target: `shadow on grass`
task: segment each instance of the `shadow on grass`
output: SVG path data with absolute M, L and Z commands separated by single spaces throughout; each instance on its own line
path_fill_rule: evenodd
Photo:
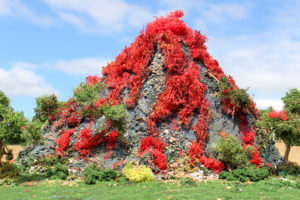
M 37 181 L 41 181 L 47 178 L 46 175 L 40 174 L 29 174 L 21 173 L 20 175 L 15 178 L 14 182 L 18 184 L 25 183 L 23 182 Z

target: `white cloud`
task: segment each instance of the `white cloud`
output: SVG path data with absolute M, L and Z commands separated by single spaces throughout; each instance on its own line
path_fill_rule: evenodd
M 200 7 L 199 9 L 201 13 L 201 18 L 206 21 L 212 23 L 221 23 L 229 19 L 245 19 L 247 15 L 246 8 L 246 4 L 225 3 L 217 4 L 207 3 L 207 5 L 203 7 Z
M 17 62 L 12 64 L 12 68 L 6 70 L 0 68 L 0 90 L 4 91 L 8 96 L 14 96 L 23 95 L 36 98 L 42 95 L 54 93 L 58 95 L 58 93 L 51 85 L 47 83 L 44 77 L 34 72 L 35 69 L 39 69 L 41 67 L 47 67 L 53 70 L 59 70 L 64 72 L 68 74 L 83 75 L 84 76 L 89 75 L 93 75 L 97 74 L 101 75 L 102 67 L 106 65 L 109 61 L 108 59 L 100 58 L 80 58 L 82 59 L 66 60 L 61 60 L 51 63 L 46 63 L 38 65 L 32 63 L 22 62 Z
M 232 36 L 214 37 L 210 38 L 208 43 L 209 51 L 219 62 L 225 73 L 233 76 L 240 87 L 250 87 L 250 91 L 255 94 L 255 100 L 257 97 L 258 106 L 267 107 L 268 104 L 279 110 L 282 105 L 280 98 L 285 95 L 285 92 L 292 88 L 296 88 L 300 89 L 300 83 L 299 79 L 300 71 L 300 41 L 294 36 L 299 36 L 300 32 L 300 28 L 296 25 L 300 19 L 300 2 L 293 4 L 293 9 L 289 10 L 273 10 L 269 17 L 268 21 L 270 29 L 253 34 L 252 33 L 231 37 Z M 286 19 L 282 21 L 278 19 Z
M 271 106 L 274 107 L 272 108 L 278 111 L 283 109 L 283 104 L 281 100 L 277 99 L 255 99 L 256 104 L 258 108 L 263 109 L 265 109 Z
M 59 24 L 58 20 L 55 18 L 49 15 L 38 15 L 33 13 L 27 16 L 28 17 L 30 22 L 37 25 L 47 28 L 54 26 L 58 26 Z
M 147 11 L 147 9 L 145 8 L 140 9 L 140 8 L 136 6 L 132 6 L 131 8 L 132 10 L 131 14 L 129 16 L 129 23 L 131 26 L 140 28 L 148 22 L 152 21 L 154 19 L 154 15 Z
M 24 19 L 34 24 L 41 25 L 39 26 L 46 27 L 50 27 L 58 24 L 57 20 L 49 15 L 43 14 L 41 15 L 36 13 L 25 4 L 23 3 L 19 0 L 0 0 L 0 16 L 11 16 Z
M 8 1 L 4 0 L 0 0 L 0 15 L 6 15 L 10 13 L 10 6 Z
M 59 17 L 64 21 L 71 25 L 75 26 L 81 30 L 87 32 L 93 32 L 93 29 L 88 28 L 86 24 L 87 22 L 83 19 L 73 14 L 67 12 L 63 12 L 61 11 L 59 12 L 58 13 Z
M 26 67 L 14 66 L 12 68 L 8 70 L 0 69 L 0 90 L 4 91 L 8 96 L 12 96 L 23 95 L 32 97 L 36 97 L 47 94 L 57 93 L 54 88 L 47 83 L 43 77 L 35 73 Z
M 39 67 L 36 65 L 31 63 L 23 62 L 16 62 L 11 65 L 16 68 L 31 69 L 36 69 Z
M 300 42 L 294 41 L 290 39 L 288 41 L 287 39 L 280 41 L 280 39 L 271 35 L 267 34 L 260 38 L 254 36 L 238 37 L 234 37 L 212 38 L 208 43 L 209 51 L 212 52 L 219 61 L 224 70 L 228 74 L 233 75 L 236 80 L 241 87 L 249 87 L 254 90 L 257 95 L 283 95 L 289 88 L 296 87 L 300 88 L 300 83 L 298 79 L 300 72 L 300 56 L 296 56 L 300 54 Z
M 160 3 L 161 5 L 165 5 L 169 11 L 168 12 L 171 10 L 172 11 L 180 9 L 181 10 L 186 14 L 188 13 L 191 8 L 198 6 L 202 6 L 204 2 L 203 0 L 184 0 L 186 1 L 178 0 L 161 0 Z
M 20 13 L 24 14 L 28 13 L 28 11 L 27 7 L 18 0 L 0 0 L 0 15 L 17 15 L 15 14 Z
M 163 0 L 163 4 L 165 4 L 171 9 L 182 9 L 188 16 L 191 12 L 193 27 L 195 29 L 201 30 L 201 32 L 209 33 L 213 32 L 207 27 L 210 25 L 222 25 L 227 22 L 231 22 L 237 20 L 242 20 L 246 19 L 249 15 L 249 8 L 251 8 L 251 4 L 249 2 L 245 1 L 237 3 L 219 3 L 213 2 L 206 0 L 190 0 L 182 1 L 176 0 L 174 5 L 172 0 Z
M 49 63 L 45 65 L 50 68 L 54 68 L 65 72 L 69 74 L 88 75 L 101 74 L 102 68 L 104 66 L 106 66 L 109 61 L 108 59 L 98 58 L 84 58 L 80 59 L 76 59 L 67 61 L 65 60 L 61 60 L 53 63 Z
M 128 25 L 135 27 L 139 27 L 152 19 L 152 15 L 146 7 L 137 6 L 133 4 L 126 3 L 125 1 L 119 0 L 88 0 L 84 1 L 80 0 L 43 0 L 46 4 L 50 6 L 60 19 L 66 23 L 73 25 L 78 28 L 87 32 L 104 33 L 108 33 L 117 31 L 121 31 L 124 29 L 124 25 L 128 22 Z

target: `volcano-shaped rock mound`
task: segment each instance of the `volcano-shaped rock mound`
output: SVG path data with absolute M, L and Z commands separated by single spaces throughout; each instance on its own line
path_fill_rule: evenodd
M 147 165 L 157 172 L 171 169 L 170 165 L 180 157 L 188 155 L 192 162 L 198 161 L 209 169 L 217 173 L 225 168 L 225 163 L 216 159 L 212 152 L 213 145 L 225 134 L 232 135 L 238 138 L 243 146 L 253 146 L 254 150 L 250 162 L 260 167 L 265 162 L 276 163 L 279 157 L 278 151 L 273 147 L 263 152 L 258 152 L 256 136 L 253 126 L 259 114 L 252 99 L 242 90 L 238 88 L 232 77 L 226 76 L 216 60 L 209 55 L 205 45 L 206 37 L 186 26 L 180 18 L 184 14 L 180 11 L 176 11 L 165 17 L 160 17 L 149 23 L 146 27 L 130 46 L 125 48 L 113 61 L 103 68 L 103 77 L 91 76 L 74 91 L 74 96 L 50 119 L 49 126 L 43 130 L 45 141 L 44 145 L 32 146 L 20 154 L 20 158 L 27 156 L 39 157 L 56 154 L 60 156 L 69 158 L 69 167 L 82 169 L 88 162 L 96 162 L 107 168 L 131 161 L 138 161 Z

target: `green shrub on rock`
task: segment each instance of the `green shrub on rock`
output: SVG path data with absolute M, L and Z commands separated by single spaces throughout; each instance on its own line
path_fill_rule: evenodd
M 244 168 L 250 165 L 250 158 L 252 150 L 247 148 L 245 151 L 241 145 L 241 143 L 236 137 L 232 136 L 223 136 L 220 141 L 219 140 L 213 150 L 214 154 L 215 154 L 217 159 L 221 160 L 223 162 L 230 168 L 236 169 L 237 168 Z
M 40 159 L 38 163 L 46 166 L 53 166 L 59 163 L 60 161 L 61 163 L 61 161 L 57 155 L 52 155 L 54 156 L 46 156 Z
M 234 88 L 230 80 L 230 77 L 225 76 L 221 78 L 219 84 L 220 97 L 222 101 L 230 100 L 230 103 L 235 105 L 238 108 L 243 108 L 245 111 L 250 112 L 251 102 L 248 94 L 247 93 L 248 88 L 244 89 L 236 88 Z
M 100 82 L 98 82 L 93 85 L 86 83 L 81 83 L 77 88 L 73 89 L 73 93 L 74 99 L 75 101 L 79 102 L 80 105 L 85 106 L 91 105 L 95 105 L 97 100 L 99 99 L 99 92 L 104 88 L 104 84 Z

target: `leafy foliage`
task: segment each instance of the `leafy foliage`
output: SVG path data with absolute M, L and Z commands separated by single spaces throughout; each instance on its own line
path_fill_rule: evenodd
M 261 117 L 261 121 L 259 123 L 264 129 L 267 132 L 273 133 L 275 135 L 275 139 L 281 140 L 285 143 L 286 147 L 286 151 L 284 156 L 284 160 L 287 165 L 289 152 L 291 146 L 300 145 L 300 115 L 298 112 L 299 106 L 298 102 L 300 98 L 300 93 L 297 89 L 293 89 L 286 93 L 286 95 L 282 99 L 284 103 L 284 110 L 278 112 L 273 110 L 268 113 L 264 113 Z
M 231 168 L 235 169 L 236 168 L 244 168 L 250 165 L 250 160 L 253 150 L 251 146 L 248 146 L 244 149 L 241 145 L 241 143 L 236 137 L 232 136 L 224 136 L 217 142 L 215 147 L 214 147 L 213 151 L 216 155 L 217 158 L 222 161 Z
M 100 107 L 99 108 L 99 112 L 104 115 L 106 116 L 104 117 L 111 119 L 111 120 L 120 121 L 124 120 L 126 116 L 125 108 L 124 104 L 120 104 L 111 106 L 112 105 L 106 104 Z
M 59 179 L 66 180 L 67 176 L 69 175 L 68 168 L 68 167 L 61 164 L 62 163 L 58 163 L 53 166 L 54 167 L 49 167 L 47 171 L 46 172 L 47 177 L 51 178 L 52 179 Z
M 34 120 L 38 119 L 42 122 L 43 122 L 47 121 L 50 116 L 52 117 L 55 116 L 57 109 L 60 105 L 56 95 L 54 94 L 50 95 L 46 95 L 36 98 L 36 103 L 37 107 L 34 109 L 35 115 L 33 119 Z
M 228 106 L 231 107 L 232 111 L 239 112 L 241 109 L 241 111 L 246 113 L 250 113 L 251 106 L 251 102 L 248 94 L 247 93 L 247 89 L 241 89 L 236 86 L 234 80 L 229 76 L 224 76 L 220 79 L 219 84 L 219 93 L 220 97 L 223 102 L 227 102 Z M 229 114 L 226 109 L 227 114 Z
M 14 111 L 9 104 L 9 100 L 1 90 L 0 93 L 0 167 L 1 165 L 1 161 L 3 156 L 6 155 L 8 160 L 11 158 L 12 159 L 12 151 L 7 149 L 6 144 L 16 144 L 22 142 L 23 138 L 22 137 L 22 128 L 27 122 L 27 120 L 22 112 L 14 112 Z
M 23 143 L 27 145 L 30 144 L 38 144 L 42 142 L 42 138 L 43 138 L 40 132 L 42 127 L 45 122 L 43 122 L 38 119 L 29 122 L 23 127 L 22 134 L 22 138 L 24 142 Z
M 126 142 L 124 137 L 123 134 L 125 133 L 126 129 L 126 118 L 127 116 L 125 110 L 125 106 L 124 104 L 112 105 L 108 103 L 100 106 L 97 108 L 97 113 L 98 111 L 99 115 L 104 115 L 107 120 L 106 119 L 106 124 L 102 124 L 102 126 L 101 127 L 97 127 L 99 132 L 102 132 L 104 129 L 105 131 L 105 126 L 108 124 L 114 129 L 118 130 L 118 134 L 122 142 Z M 106 130 L 106 132 L 110 132 L 110 130 Z
M 96 164 L 91 164 L 87 166 L 84 171 L 85 181 L 86 184 L 95 184 L 97 180 L 98 181 L 106 181 L 115 180 L 117 177 L 117 173 L 115 170 L 111 169 L 106 169 L 98 167 Z
M 282 99 L 282 100 L 284 103 L 284 109 L 294 114 L 300 114 L 300 91 L 295 88 L 291 89 L 290 89 Z
M 92 81 L 88 81 L 91 80 L 87 77 L 86 81 L 85 83 L 81 83 L 77 88 L 73 89 L 73 92 L 74 100 L 80 103 L 80 105 L 85 106 L 94 105 L 94 107 L 96 102 L 99 98 L 99 95 L 100 91 L 104 88 L 104 84 L 98 80 Z
M 5 107 L 9 107 L 10 103 L 10 101 L 6 95 L 5 95 L 3 91 L 0 90 L 0 105 L 1 105 Z
M 2 141 L 8 144 L 16 144 L 22 141 L 22 128 L 27 122 L 26 118 L 25 118 L 23 113 L 19 112 L 15 112 L 11 109 L 13 108 L 8 108 L 4 114 L 4 118 L 0 123 L 0 141 Z
M 41 131 L 42 127 L 50 122 L 51 123 L 55 116 L 57 112 L 58 108 L 62 107 L 63 102 L 59 102 L 56 95 L 54 94 L 50 94 L 52 95 L 46 95 L 36 98 L 36 108 L 34 108 L 35 115 L 34 116 L 31 122 L 28 122 L 23 128 L 23 136 L 24 142 L 26 145 L 33 144 L 38 144 L 42 142 L 42 138 Z
M 65 162 L 65 160 L 61 159 L 59 159 L 59 157 L 55 155 L 47 155 L 49 156 L 42 157 L 42 158 L 38 160 L 38 164 L 39 164 L 43 165 L 47 167 L 53 166 L 59 163 L 64 164 Z
M 126 164 L 123 170 L 123 173 L 124 175 L 129 181 L 134 182 L 150 182 L 154 180 L 154 176 L 150 168 L 149 168 L 145 166 L 138 166 L 134 165 L 130 162 Z
M 238 181 L 242 182 L 251 181 L 258 182 L 256 181 L 262 180 L 268 177 L 269 175 L 269 173 L 267 169 L 263 168 L 258 168 L 254 165 L 253 165 L 246 168 L 232 170 L 231 172 L 224 171 L 220 172 L 219 177 L 221 179 L 226 179 L 230 181 Z

